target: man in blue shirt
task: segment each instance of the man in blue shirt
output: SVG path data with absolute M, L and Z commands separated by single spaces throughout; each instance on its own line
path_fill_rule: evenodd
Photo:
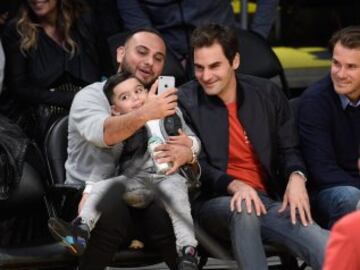
M 307 163 L 311 179 L 310 184 L 312 195 L 313 208 L 318 216 L 319 220 L 325 227 L 330 228 L 334 222 L 344 215 L 355 210 L 360 199 L 360 176 L 357 167 L 357 161 L 359 156 L 360 134 L 360 26 L 350 26 L 335 33 L 330 41 L 330 47 L 332 51 L 332 61 L 330 75 L 313 85 L 304 94 L 299 105 L 299 128 L 302 150 Z

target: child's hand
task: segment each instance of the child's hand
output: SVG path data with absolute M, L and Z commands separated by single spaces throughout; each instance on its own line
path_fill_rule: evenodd
M 178 130 L 179 134 L 178 136 L 169 136 L 167 139 L 167 143 L 170 144 L 178 144 L 186 146 L 190 148 L 192 147 L 192 140 L 180 129 Z

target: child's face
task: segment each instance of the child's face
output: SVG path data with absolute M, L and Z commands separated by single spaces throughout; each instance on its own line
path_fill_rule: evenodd
M 147 95 L 147 91 L 141 83 L 135 78 L 130 78 L 115 86 L 113 90 L 113 98 L 112 113 L 115 115 L 125 114 L 137 109 L 143 105 L 146 99 Z

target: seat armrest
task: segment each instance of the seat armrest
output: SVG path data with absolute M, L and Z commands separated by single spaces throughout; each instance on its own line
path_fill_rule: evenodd
M 51 203 L 52 207 L 50 215 L 54 216 L 58 216 L 68 221 L 72 220 L 77 214 L 78 204 L 81 199 L 84 186 L 79 184 L 54 184 L 48 188 L 48 194 L 47 198 Z
M 79 184 L 54 184 L 49 187 L 49 192 L 53 194 L 61 194 L 66 196 L 71 194 L 75 194 L 82 193 L 84 186 Z

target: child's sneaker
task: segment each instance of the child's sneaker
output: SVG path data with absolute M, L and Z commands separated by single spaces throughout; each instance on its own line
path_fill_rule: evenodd
M 90 231 L 87 225 L 79 223 L 68 223 L 58 218 L 50 218 L 48 222 L 48 226 L 50 231 L 52 235 L 56 240 L 61 241 L 70 252 L 72 254 L 76 256 L 81 256 L 84 252 L 86 248 L 88 240 L 90 236 Z
M 177 270 L 198 270 L 198 262 L 196 256 L 196 248 L 195 248 L 191 246 L 186 246 L 182 248 L 181 254 L 182 254 L 178 259 L 177 266 Z

